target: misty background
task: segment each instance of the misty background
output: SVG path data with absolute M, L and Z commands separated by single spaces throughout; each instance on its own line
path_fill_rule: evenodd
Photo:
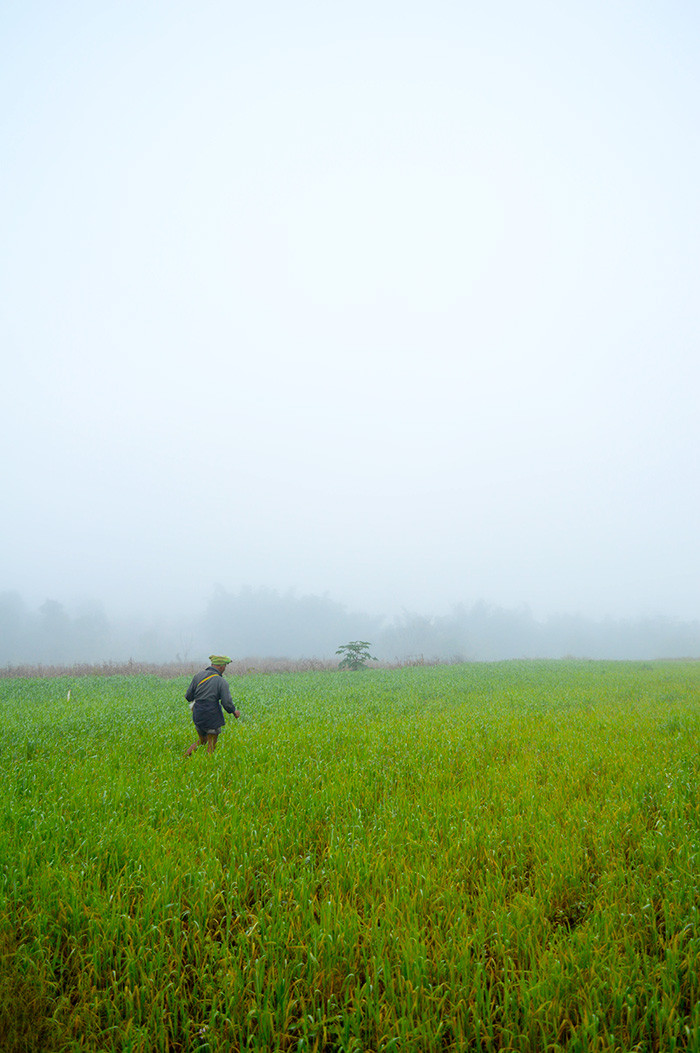
M 0 224 L 0 340 L 3 382 L 0 547 L 0 663 L 170 659 L 207 653 L 325 655 L 350 639 L 370 639 L 377 655 L 658 657 L 700 655 L 698 422 L 699 341 L 700 9 L 688 3 L 577 2 L 293 2 L 48 2 L 29 1 L 0 9 Z
M 226 652 L 238 660 L 264 658 L 341 660 L 335 654 L 340 645 L 359 639 L 369 641 L 372 655 L 381 662 L 405 664 L 438 661 L 494 661 L 511 658 L 554 658 L 641 659 L 697 657 L 700 653 L 700 623 L 660 617 L 631 620 L 606 618 L 598 621 L 564 613 L 537 620 L 528 608 L 506 609 L 480 602 L 469 608 L 459 604 L 443 616 L 429 616 L 406 611 L 389 619 L 351 611 L 328 596 L 282 594 L 274 590 L 245 588 L 234 594 L 218 589 L 196 616 L 181 620 L 159 615 L 149 619 L 110 619 L 99 603 L 84 603 L 71 612 L 56 600 L 46 600 L 37 610 L 30 610 L 17 594 L 0 594 L 0 664 L 9 670 L 18 666 L 58 666 L 111 663 L 206 663 L 208 654 Z

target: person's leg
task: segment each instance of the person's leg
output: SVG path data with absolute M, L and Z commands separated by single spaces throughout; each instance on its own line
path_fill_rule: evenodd
M 218 736 L 216 733 L 207 733 L 207 750 L 208 754 L 213 753 L 216 747 Z
M 207 743 L 207 739 L 202 735 L 198 733 L 198 739 L 185 751 L 185 756 L 188 757 L 201 745 L 205 745 Z

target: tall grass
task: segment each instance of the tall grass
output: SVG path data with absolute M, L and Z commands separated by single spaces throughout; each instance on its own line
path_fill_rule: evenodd
M 2 1053 L 38 1051 L 315 1051 L 600 1050 L 700 1050 L 700 908 L 699 665 L 554 662 L 249 676 L 231 681 L 245 720 L 229 723 L 214 755 L 181 756 L 193 736 L 183 678 L 140 677 L 12 679 L 0 683 L 2 793 L 0 797 L 0 1037 Z
M 121 662 L 106 662 L 94 664 L 82 663 L 65 666 L 57 665 L 7 665 L 0 668 L 0 677 L 13 679 L 66 677 L 73 679 L 94 676 L 127 676 L 154 675 L 164 679 L 171 679 L 183 676 L 191 677 L 204 666 L 202 662 L 180 660 L 167 663 L 136 662 L 131 659 Z M 227 669 L 227 676 L 241 676 L 253 673 L 305 672 L 338 669 L 338 659 L 267 657 L 251 657 L 232 660 Z

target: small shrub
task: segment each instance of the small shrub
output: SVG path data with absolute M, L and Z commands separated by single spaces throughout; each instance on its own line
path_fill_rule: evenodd
M 344 656 L 339 664 L 339 669 L 357 670 L 366 668 L 366 662 L 378 660 L 369 653 L 370 643 L 365 641 L 352 641 L 338 648 L 335 653 L 340 654 Z

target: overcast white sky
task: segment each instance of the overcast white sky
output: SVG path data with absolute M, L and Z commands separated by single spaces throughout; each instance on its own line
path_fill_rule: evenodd
M 450 0 L 335 0 L 23 2 L 0 7 L 0 338 L 4 397 L 0 590 L 16 589 L 30 602 L 94 597 L 121 613 L 201 607 L 215 587 L 265 586 L 319 593 L 372 613 L 444 613 L 453 602 L 528 605 L 537 613 L 700 618 L 699 354 L 700 7 L 689 0 L 538 0 L 492 3 Z

